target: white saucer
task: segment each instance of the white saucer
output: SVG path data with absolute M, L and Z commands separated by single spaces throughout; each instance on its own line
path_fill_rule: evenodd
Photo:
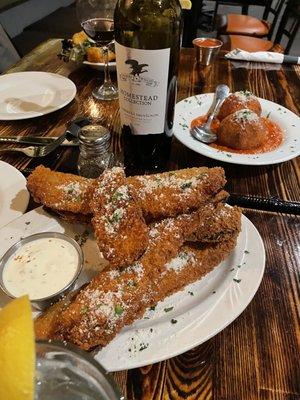
M 71 80 L 58 74 L 36 71 L 38 72 L 22 72 L 7 74 L 0 76 L 0 120 L 19 120 L 37 117 L 50 113 L 62 108 L 73 100 L 76 94 L 76 86 Z

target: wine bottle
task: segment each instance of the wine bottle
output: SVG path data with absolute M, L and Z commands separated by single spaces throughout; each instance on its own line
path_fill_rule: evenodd
M 115 42 L 120 111 L 125 151 L 125 166 L 143 170 L 163 169 L 169 159 L 173 129 L 174 110 L 176 99 L 181 30 L 181 7 L 178 0 L 118 0 L 114 13 Z

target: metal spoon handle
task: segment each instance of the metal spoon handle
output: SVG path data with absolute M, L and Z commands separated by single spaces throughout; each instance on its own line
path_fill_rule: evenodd
M 216 89 L 215 105 L 213 110 L 208 119 L 205 125 L 205 128 L 210 128 L 211 123 L 213 119 L 219 110 L 220 107 L 225 98 L 228 97 L 230 89 L 229 88 L 227 85 L 221 84 L 222 85 L 218 85 Z

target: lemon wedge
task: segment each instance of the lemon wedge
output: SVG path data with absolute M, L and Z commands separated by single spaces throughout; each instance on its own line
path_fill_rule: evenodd
M 192 8 L 192 4 L 190 0 L 180 0 L 180 2 L 182 9 L 190 10 Z
M 28 296 L 23 296 L 12 301 L 0 311 L 0 400 L 33 400 L 34 396 L 35 354 L 35 347 L 33 321 L 32 316 L 30 302 Z

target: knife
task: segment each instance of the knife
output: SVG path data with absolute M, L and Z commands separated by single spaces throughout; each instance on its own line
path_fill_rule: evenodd
M 267 198 L 255 196 L 242 195 L 236 194 L 231 194 L 228 200 L 228 204 L 235 205 L 247 208 L 276 212 L 300 215 L 300 202 L 294 201 L 286 201 L 274 196 L 274 197 Z
M 28 136 L 0 136 L 0 143 L 17 143 L 26 144 L 43 145 L 51 143 L 57 139 L 57 137 L 50 137 L 34 136 L 36 137 Z M 73 140 L 71 140 L 65 139 L 63 143 L 60 145 L 65 146 L 78 146 L 79 142 L 77 139 Z

